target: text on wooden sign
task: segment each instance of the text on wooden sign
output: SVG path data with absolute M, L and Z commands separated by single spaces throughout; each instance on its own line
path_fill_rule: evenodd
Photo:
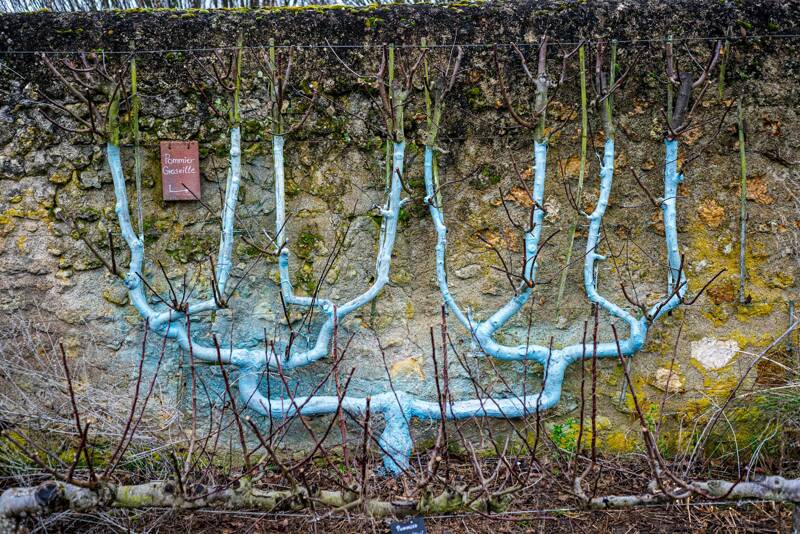
M 191 200 L 199 200 L 201 196 L 198 143 L 194 141 L 161 141 L 160 145 L 161 151 L 162 191 L 164 200 L 170 201 Z

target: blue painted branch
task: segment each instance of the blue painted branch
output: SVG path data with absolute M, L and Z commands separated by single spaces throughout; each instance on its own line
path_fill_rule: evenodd
M 596 262 L 606 259 L 597 252 L 600 240 L 602 222 L 611 194 L 614 166 L 614 139 L 610 135 L 605 142 L 602 168 L 600 174 L 600 194 L 594 210 L 588 216 L 589 228 L 584 265 L 584 287 L 589 300 L 611 315 L 626 322 L 629 327 L 629 337 L 620 342 L 620 350 L 624 356 L 630 356 L 639 351 L 644 344 L 650 323 L 681 304 L 686 288 L 686 280 L 680 265 L 681 261 L 678 246 L 676 222 L 677 187 L 684 177 L 676 171 L 678 146 L 677 141 L 669 139 L 666 143 L 663 209 L 668 262 L 668 290 L 666 299 L 653 306 L 648 317 L 637 318 L 598 293 L 595 275 Z M 502 345 L 493 340 L 493 334 L 512 316 L 518 312 L 527 297 L 521 293 L 483 322 L 475 323 L 469 314 L 465 315 L 456 303 L 448 286 L 445 259 L 447 230 L 441 207 L 434 202 L 433 164 L 434 148 L 426 145 L 424 175 L 426 187 L 426 200 L 437 234 L 436 261 L 438 282 L 445 305 L 468 330 L 482 352 L 497 359 L 514 361 L 533 360 L 543 365 L 550 364 L 554 369 L 545 373 L 544 387 L 548 399 L 554 397 L 552 392 L 561 388 L 564 371 L 568 365 L 582 358 L 591 358 L 595 349 L 593 344 L 576 344 L 549 352 L 544 346 L 532 344 L 509 346 Z M 536 142 L 535 151 L 534 200 L 542 206 L 545 173 L 546 143 Z M 616 342 L 600 342 L 596 348 L 596 357 L 618 357 Z M 526 237 L 526 258 L 536 257 L 540 232 Z M 541 217 L 535 222 L 541 230 Z M 534 265 L 532 279 L 535 283 L 535 269 Z M 542 404 L 538 409 L 550 408 Z
M 425 153 L 425 178 L 428 203 L 437 233 L 437 274 L 441 291 L 449 309 L 472 334 L 483 350 L 493 357 L 512 360 L 533 359 L 545 366 L 542 390 L 536 394 L 505 399 L 483 398 L 456 401 L 445 407 L 444 418 L 463 419 L 473 417 L 519 417 L 553 407 L 559 402 L 565 370 L 584 353 L 590 358 L 592 348 L 575 345 L 554 351 L 547 357 L 546 348 L 534 346 L 508 347 L 497 344 L 492 337 L 524 304 L 530 293 L 527 285 L 520 293 L 528 296 L 511 300 L 487 321 L 476 325 L 461 312 L 449 291 L 445 269 L 446 229 L 441 208 L 430 202 L 434 195 L 432 172 L 433 147 L 427 146 Z M 190 340 L 185 325 L 186 315 L 172 310 L 157 312 L 147 300 L 141 280 L 145 245 L 132 229 L 125 183 L 118 146 L 109 143 L 107 151 L 116 197 L 116 212 L 124 238 L 131 251 L 131 262 L 125 282 L 133 304 L 152 329 L 161 335 L 178 340 L 181 347 L 192 350 L 199 360 L 216 361 L 216 349 Z M 339 401 L 336 396 L 321 396 L 268 399 L 260 393 L 259 386 L 264 368 L 280 365 L 273 352 L 266 356 L 259 350 L 234 348 L 223 350 L 223 360 L 240 368 L 239 393 L 244 402 L 257 412 L 283 418 L 297 414 L 310 415 L 334 414 L 338 409 Z M 439 403 L 419 399 L 403 391 L 379 393 L 371 398 L 371 409 L 384 415 L 385 427 L 378 441 L 384 453 L 384 465 L 390 473 L 399 474 L 407 469 L 413 444 L 408 426 L 411 418 L 437 420 L 443 417 Z M 593 274 L 595 262 L 602 257 L 594 252 L 599 241 L 600 223 L 607 207 L 613 176 L 613 140 L 606 141 L 599 203 L 590 217 L 590 235 L 584 272 L 584 282 L 589 298 L 611 314 L 628 322 L 631 330 L 629 338 L 620 343 L 624 355 L 634 354 L 643 344 L 648 325 L 646 318 L 636 319 L 597 293 Z M 393 176 L 387 204 L 384 208 L 378 257 L 376 263 L 377 279 L 369 289 L 337 310 L 339 320 L 376 297 L 387 281 L 399 215 L 404 143 L 394 143 Z M 686 289 L 677 245 L 676 208 L 677 185 L 683 178 L 677 171 L 677 141 L 667 141 L 666 148 L 664 214 L 671 288 L 678 287 L 670 300 L 653 308 L 656 319 L 679 304 Z M 217 275 L 221 291 L 229 277 L 234 215 L 240 175 L 239 130 L 233 127 L 231 134 L 231 166 L 223 211 L 223 224 Z M 290 356 L 284 368 L 306 365 L 326 355 L 332 330 L 333 305 L 322 299 L 319 305 L 329 315 L 312 350 Z M 278 207 L 276 219 L 281 243 L 285 218 L 283 167 L 283 138 L 274 139 Z M 538 142 L 534 151 L 536 164 L 534 199 L 542 206 L 546 153 L 546 145 Z M 544 213 L 536 209 L 534 229 L 526 234 L 526 259 L 536 258 Z M 288 280 L 288 252 L 280 256 L 281 290 L 297 305 L 313 305 L 309 301 L 296 297 Z M 355 415 L 364 415 L 366 398 L 344 397 L 341 408 Z M 597 357 L 617 356 L 615 343 L 598 344 Z M 212 299 L 189 307 L 191 314 L 216 308 Z M 526 267 L 526 276 L 535 281 L 536 263 L 532 261 Z
M 119 146 L 109 143 L 107 147 L 107 157 L 113 180 L 116 200 L 115 210 L 123 236 L 131 252 L 131 260 L 125 281 L 132 302 L 151 330 L 161 335 L 177 340 L 180 346 L 186 350 L 191 349 L 197 359 L 209 362 L 217 362 L 217 351 L 215 347 L 190 340 L 185 324 L 187 316 L 218 309 L 213 297 L 201 302 L 189 304 L 187 313 L 169 309 L 157 311 L 149 303 L 144 290 L 143 279 L 144 244 L 134 231 L 131 222 L 124 174 L 122 168 Z M 231 130 L 230 158 L 226 191 L 222 213 L 222 227 L 216 274 L 219 294 L 224 294 L 232 265 L 231 259 L 235 213 L 241 173 L 240 129 L 234 126 Z M 263 351 L 234 348 L 224 348 L 221 355 L 223 362 L 228 363 L 264 361 Z
M 371 397 L 371 412 L 384 414 L 385 427 L 378 441 L 384 455 L 384 467 L 396 476 L 408 469 L 413 443 L 408 425 L 412 418 L 440 421 L 442 414 L 439 402 L 421 400 L 403 391 L 379 393 Z M 527 396 L 501 399 L 481 398 L 450 402 L 445 408 L 444 416 L 448 419 L 464 419 L 476 417 L 514 418 L 550 408 L 557 404 L 561 394 L 560 383 L 567 365 L 562 361 L 551 363 L 544 381 L 545 387 L 538 393 Z M 299 413 L 303 415 L 319 415 L 337 413 L 339 404 L 337 396 L 323 396 L 268 399 L 259 392 L 259 384 L 262 380 L 263 374 L 256 369 L 243 370 L 238 384 L 240 395 L 250 407 L 261 414 L 279 418 L 289 417 Z M 364 415 L 366 407 L 366 398 L 344 397 L 342 401 L 342 409 L 356 416 Z
M 286 369 L 304 366 L 327 356 L 334 328 L 334 312 L 339 323 L 351 313 L 375 299 L 388 281 L 393 249 L 396 238 L 400 209 L 405 202 L 401 199 L 402 184 L 400 178 L 403 172 L 405 149 L 405 142 L 396 142 L 393 147 L 392 172 L 386 205 L 381 208 L 382 220 L 379 236 L 379 247 L 376 263 L 376 277 L 371 286 L 364 292 L 340 306 L 335 306 L 331 300 L 314 297 L 304 297 L 295 295 L 290 279 L 289 268 L 289 250 L 285 234 L 285 211 L 284 137 L 276 134 L 273 138 L 273 160 L 275 180 L 277 242 L 281 250 L 279 258 L 279 271 L 281 291 L 286 304 L 304 307 L 319 307 L 328 318 L 322 325 L 312 348 L 304 351 L 291 351 L 288 360 L 282 364 Z M 268 357 L 271 364 L 276 357 L 272 351 Z

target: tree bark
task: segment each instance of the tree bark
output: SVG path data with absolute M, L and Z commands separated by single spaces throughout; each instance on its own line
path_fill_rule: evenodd
M 37 486 L 6 489 L 0 496 L 0 534 L 7 532 L 4 527 L 15 519 L 31 515 L 43 515 L 63 511 L 89 512 L 106 508 L 141 509 L 151 507 L 167 507 L 179 510 L 188 510 L 205 508 L 261 510 L 267 512 L 309 509 L 311 501 L 335 509 L 362 504 L 369 515 L 376 517 L 400 517 L 415 513 L 442 513 L 460 510 L 486 511 L 503 511 L 511 501 L 508 497 L 471 498 L 469 489 L 462 493 L 446 491 L 434 496 L 425 495 L 415 500 L 393 500 L 367 499 L 366 503 L 361 502 L 358 491 L 320 491 L 310 494 L 303 487 L 293 490 L 262 490 L 251 485 L 248 480 L 243 479 L 230 487 L 206 487 L 202 485 L 190 485 L 186 487 L 187 494 L 181 495 L 173 482 L 162 481 L 133 485 L 102 484 L 95 488 L 86 488 L 59 481 L 47 481 Z

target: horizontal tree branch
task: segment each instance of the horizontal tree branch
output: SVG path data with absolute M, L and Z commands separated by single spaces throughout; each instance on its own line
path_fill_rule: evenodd
M 690 491 L 679 489 L 673 494 L 661 492 L 633 495 L 609 495 L 592 498 L 588 503 L 588 508 L 598 510 L 620 508 L 633 508 L 641 506 L 684 499 L 696 494 L 704 494 L 713 498 L 737 499 L 757 499 L 795 504 L 800 503 L 800 479 L 789 479 L 779 476 L 768 476 L 759 480 L 743 482 L 733 482 L 721 480 L 713 480 L 702 482 L 692 482 L 687 485 Z
M 400 517 L 412 514 L 444 513 L 461 510 L 484 512 L 504 510 L 511 500 L 507 497 L 488 496 L 476 499 L 470 496 L 470 491 L 458 492 L 446 490 L 437 495 L 423 495 L 417 499 L 387 501 L 378 499 L 367 499 L 365 505 L 358 491 L 339 490 L 335 491 L 322 490 L 310 493 L 303 486 L 292 490 L 262 490 L 251 485 L 248 479 L 241 479 L 238 487 L 222 486 L 218 488 L 195 485 L 185 485 L 187 494 L 180 494 L 178 486 L 166 480 L 134 485 L 99 484 L 97 488 L 86 488 L 59 481 L 46 481 L 37 486 L 10 488 L 0 494 L 0 518 L 11 519 L 34 515 L 45 515 L 63 511 L 90 512 L 106 508 L 140 509 L 154 507 L 166 507 L 178 510 L 190 510 L 208 508 L 246 510 L 259 510 L 267 512 L 294 511 L 312 508 L 312 503 L 323 505 L 334 510 L 350 508 L 360 503 L 371 517 Z

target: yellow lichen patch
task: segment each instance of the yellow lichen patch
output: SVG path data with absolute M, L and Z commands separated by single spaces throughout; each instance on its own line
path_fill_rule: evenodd
M 769 282 L 770 286 L 780 289 L 785 289 L 793 286 L 795 282 L 794 277 L 789 274 L 782 272 L 777 272 L 770 278 Z
M 773 304 L 769 303 L 759 303 L 757 304 L 749 304 L 736 306 L 736 317 L 741 322 L 747 322 L 750 318 L 767 316 L 773 311 Z
M 760 335 L 754 334 L 746 335 L 739 331 L 735 331 L 730 334 L 730 337 L 738 343 L 739 347 L 743 349 L 747 347 L 754 348 L 765 347 L 772 343 L 774 339 L 773 335 L 766 333 Z
M 724 268 L 733 281 L 738 286 L 739 258 L 738 246 L 731 234 L 724 232 L 712 232 L 698 220 L 687 225 L 690 238 L 687 249 L 687 259 L 690 265 L 700 266 L 696 273 L 689 277 L 689 291 L 694 292 L 699 291 L 712 276 Z M 771 274 L 775 272 L 765 267 L 769 257 L 768 250 L 761 241 L 748 241 L 745 259 L 748 276 L 747 293 L 751 295 L 753 302 L 772 302 L 786 299 L 782 291 L 773 287 L 763 273 L 767 272 Z M 757 316 L 766 311 L 761 308 L 753 311 Z M 717 279 L 709 289 L 720 283 L 722 279 Z M 745 319 L 750 312 L 742 314 Z
M 717 379 L 707 376 L 704 381 L 704 386 L 706 393 L 710 396 L 719 398 L 728 396 L 732 390 L 736 387 L 739 381 L 736 376 L 728 375 Z
M 725 210 L 714 198 L 704 200 L 698 207 L 697 212 L 700 219 L 711 228 L 717 228 L 721 225 L 725 218 Z
M 547 113 L 559 121 L 573 121 L 577 116 L 577 110 L 573 107 L 554 100 L 548 104 Z
M 646 383 L 645 379 L 642 377 L 637 377 L 632 380 L 633 384 L 633 388 L 635 392 L 637 401 L 641 409 L 646 401 L 646 396 L 644 391 L 644 387 Z M 624 403 L 624 410 L 629 413 L 634 413 L 635 409 L 635 405 L 633 397 L 630 392 L 630 384 L 626 388 L 626 392 Z
M 50 182 L 58 185 L 62 185 L 67 183 L 71 180 L 73 176 L 77 176 L 77 171 L 73 171 L 72 175 L 64 173 L 55 173 L 50 176 L 49 179 Z
M 25 210 L 15 207 L 6 210 L 0 214 L 0 224 L 13 218 L 22 218 L 32 220 L 49 220 L 49 214 L 47 210 L 43 208 Z
M 625 432 L 617 431 L 609 434 L 605 439 L 605 448 L 610 452 L 621 454 L 633 452 L 637 446 L 637 440 L 632 436 L 629 437 Z
M 406 319 L 411 320 L 413 319 L 415 315 L 415 311 L 413 303 L 409 300 L 406 304 L 405 309 L 405 313 Z
M 418 357 L 410 357 L 393 363 L 390 368 L 390 374 L 392 378 L 396 378 L 400 376 L 411 376 L 416 375 L 421 379 L 425 379 L 425 374 L 420 361 Z
M 597 430 L 600 431 L 608 430 L 612 427 L 612 423 L 610 419 L 605 416 L 600 415 L 596 417 L 595 424 Z
M 19 252 L 21 253 L 25 253 L 26 251 L 26 244 L 27 238 L 25 235 L 21 235 L 17 238 L 16 242 L 16 246 Z
M 413 280 L 413 275 L 408 271 L 404 269 L 400 268 L 395 268 L 390 275 L 390 278 L 392 282 L 398 285 L 403 286 L 410 284 Z
M 711 406 L 711 400 L 705 397 L 686 401 L 683 412 L 690 421 L 693 421 L 704 415 Z
M 703 366 L 700 362 L 693 358 L 690 358 L 689 362 L 696 370 L 702 374 L 704 378 L 707 377 L 708 371 Z
M 717 327 L 723 326 L 729 320 L 730 316 L 725 307 L 719 305 L 715 305 L 703 309 L 701 313 L 707 319 L 713 323 Z

